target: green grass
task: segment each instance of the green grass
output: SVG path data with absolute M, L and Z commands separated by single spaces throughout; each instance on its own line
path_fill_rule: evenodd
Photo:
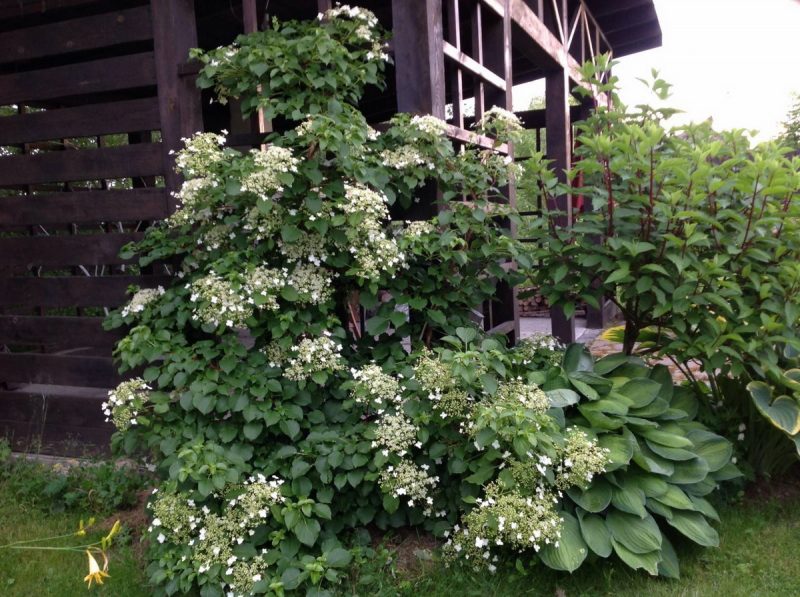
M 88 572 L 87 557 L 81 553 L 54 551 L 0 550 L 0 594 L 4 597 L 67 597 L 89 595 L 121 597 L 144 597 L 150 593 L 143 587 L 143 574 L 129 544 L 112 548 L 109 569 L 110 577 L 103 586 L 88 591 L 83 579 Z M 77 514 L 46 514 L 31 504 L 21 503 L 4 486 L 0 486 L 0 546 L 15 541 L 66 534 L 77 530 L 81 516 Z M 56 543 L 45 543 L 45 545 L 84 544 L 90 542 L 76 537 Z M 100 535 L 96 534 L 87 538 L 91 541 Z
M 775 597 L 800 595 L 800 495 L 781 500 L 733 505 L 722 509 L 721 544 L 719 549 L 703 549 L 685 545 L 680 546 L 682 577 L 679 581 L 653 579 L 642 573 L 634 572 L 617 563 L 601 562 L 586 565 L 573 575 L 558 574 L 541 567 L 524 576 L 514 573 L 480 574 L 461 569 L 450 569 L 428 562 L 424 571 L 399 578 L 384 570 L 363 570 L 341 594 L 367 596 L 483 597 L 528 596 L 569 597 L 577 596 L 652 597 Z M 111 577 L 104 586 L 88 592 L 82 580 L 87 571 L 84 555 L 58 552 L 18 552 L 0 551 L 0 595 L 7 597 L 69 597 L 89 594 L 119 597 L 147 597 L 151 592 L 145 587 L 141 564 L 134 558 L 132 546 L 124 545 L 114 549 L 110 569 Z M 0 543 L 69 532 L 77 528 L 79 515 L 44 514 L 39 509 L 16 502 L 4 488 L 0 486 Z

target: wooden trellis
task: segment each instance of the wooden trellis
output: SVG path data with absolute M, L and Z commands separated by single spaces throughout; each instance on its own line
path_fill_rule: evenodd
M 102 331 L 105 312 L 124 303 L 129 285 L 153 286 L 170 282 L 166 265 L 142 270 L 118 256 L 121 246 L 139 238 L 146 226 L 175 209 L 171 192 L 180 186 L 169 152 L 179 147 L 181 138 L 200 130 L 229 130 L 233 146 L 259 145 L 270 122 L 242 120 L 235 105 L 211 104 L 194 86 L 198 66 L 188 63 L 188 49 L 229 43 L 241 32 L 254 30 L 270 18 L 313 18 L 333 3 L 323 0 L 0 0 L 0 379 L 0 433 L 12 434 L 19 444 L 34 439 L 104 443 L 110 432 L 98 410 L 107 390 L 119 381 L 110 352 L 118 334 Z M 618 56 L 660 45 L 660 31 L 651 0 L 350 0 L 375 12 L 384 26 L 393 28 L 392 51 L 395 67 L 386 91 L 369 90 L 360 107 L 371 123 L 384 122 L 397 111 L 434 115 L 448 120 L 448 133 L 455 143 L 472 143 L 510 154 L 511 148 L 475 134 L 470 125 L 494 104 L 511 110 L 513 85 L 545 78 L 547 111 L 536 116 L 536 126 L 546 131 L 547 152 L 560 172 L 570 160 L 570 115 L 567 101 L 571 85 L 582 84 L 577 65 L 600 52 L 611 51 Z M 515 289 L 498 287 L 497 300 L 483 310 L 484 327 L 518 337 Z M 554 330 L 565 340 L 574 336 L 572 323 L 554 313 Z M 571 214 L 571 196 L 559 197 L 558 205 Z M 507 189 L 507 200 L 514 202 L 514 188 Z

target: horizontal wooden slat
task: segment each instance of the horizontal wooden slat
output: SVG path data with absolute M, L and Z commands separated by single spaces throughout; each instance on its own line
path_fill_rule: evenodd
M 6 63 L 99 48 L 152 39 L 152 30 L 148 5 L 134 8 L 67 20 L 28 28 L 9 31 L 0 36 L 0 63 Z
M 22 305 L 37 306 L 48 308 L 79 307 L 116 307 L 128 302 L 127 288 L 133 285 L 144 287 L 168 286 L 173 279 L 166 276 L 124 276 L 84 277 L 66 277 L 36 278 L 32 277 L 16 278 L 7 278 L 2 281 L 3 289 L 0 293 L 0 307 L 9 307 Z
M 83 105 L 78 107 L 55 109 L 0 118 L 0 145 L 12 145 L 46 140 L 93 136 L 153 130 L 160 129 L 157 97 L 147 98 L 108 103 Z
M 106 234 L 63 236 L 49 236 L 0 238 L 0 267 L 25 267 L 46 266 L 53 267 L 83 265 L 89 266 L 127 263 L 118 254 L 124 245 L 142 238 L 142 233 L 112 233 Z
M 29 15 L 49 16 L 53 13 L 58 14 L 59 9 L 68 9 L 72 7 L 90 4 L 95 4 L 98 0 L 48 0 L 44 3 L 39 0 L 0 0 L 0 19 L 6 19 L 26 16 Z
M 26 185 L 54 182 L 79 181 L 151 176 L 163 174 L 164 168 L 162 147 L 160 143 L 143 143 L 117 147 L 80 150 L 56 151 L 31 155 L 19 155 L 0 158 L 0 186 Z
M 33 383 L 108 388 L 114 387 L 119 383 L 120 379 L 110 357 L 86 357 L 28 353 L 0 353 L 0 380 L 9 383 Z
M 504 92 L 506 88 L 506 83 L 504 79 L 445 40 L 444 45 L 444 54 L 462 68 L 486 82 L 491 84 Z
M 162 189 L 134 189 L 128 190 L 66 192 L 43 195 L 0 197 L 0 226 L 19 226 L 67 223 L 88 223 L 95 222 L 156 220 L 166 217 L 167 203 L 166 191 Z
M 509 153 L 509 148 L 507 143 L 498 143 L 492 138 L 448 124 L 446 130 L 446 134 L 449 138 L 463 143 L 467 143 L 473 145 L 486 149 L 491 149 L 506 155 Z
M 105 331 L 102 326 L 104 317 L 65 317 L 0 315 L 0 344 L 17 345 L 42 345 L 61 349 L 83 347 L 105 349 L 110 355 L 110 349 L 123 334 L 121 330 Z
M 151 86 L 155 84 L 155 66 L 152 52 L 141 53 L 51 68 L 30 71 L 0 76 L 0 105 L 14 104 L 56 99 L 60 98 Z

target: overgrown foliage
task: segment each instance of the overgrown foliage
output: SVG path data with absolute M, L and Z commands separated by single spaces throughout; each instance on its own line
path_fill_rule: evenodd
M 379 135 L 353 106 L 365 83 L 380 83 L 382 37 L 371 12 L 339 6 L 312 23 L 287 22 L 199 57 L 205 64 L 200 81 L 252 109 L 261 105 L 273 116 L 305 121 L 269 139 L 267 148 L 244 154 L 224 147 L 224 135 L 196 134 L 176 157 L 185 179 L 177 212 L 130 250 L 143 266 L 160 259 L 180 263 L 177 283 L 168 288 L 139 290 L 108 325 L 132 327 L 115 352 L 125 370 L 143 367 L 142 377 L 123 382 L 109 397 L 105 413 L 116 425 L 115 447 L 127 453 L 149 453 L 164 480 L 152 498 L 150 576 L 156 595 L 199 591 L 204 597 L 225 594 L 329 594 L 371 540 L 367 530 L 415 525 L 449 539 L 444 556 L 492 570 L 513 555 L 571 571 L 587 556 L 584 536 L 573 533 L 576 508 L 563 491 L 586 490 L 612 466 L 627 472 L 638 449 L 637 433 L 669 448 L 674 435 L 652 437 L 659 416 L 703 430 L 671 401 L 670 384 L 649 382 L 647 368 L 615 369 L 614 377 L 595 372 L 579 346 L 565 352 L 550 338 L 540 338 L 508 348 L 504 337 L 488 337 L 471 324 L 471 313 L 492 297 L 496 283 L 514 284 L 522 276 L 506 263 L 531 264 L 505 226 L 515 215 L 501 200 L 513 166 L 495 151 L 470 148 L 455 153 L 441 120 L 401 114 Z M 695 476 L 674 478 L 676 467 L 663 466 L 654 473 L 690 489 L 726 464 L 723 449 L 710 464 L 702 443 L 680 439 Z M 389 214 L 431 199 L 434 184 L 442 200 L 427 220 L 389 223 Z M 647 560 L 647 570 L 669 555 L 647 519 L 650 543 L 617 542 Z M 493 108 L 477 126 L 503 140 L 520 126 L 512 114 Z M 620 425 L 597 425 L 577 410 L 579 403 L 613 406 Z M 672 506 L 703 518 L 699 506 L 667 504 L 659 515 L 673 519 Z M 634 485 L 620 472 L 603 482 Z M 702 518 L 702 544 L 713 544 Z M 358 311 L 367 313 L 363 332 Z
M 638 342 L 641 350 L 668 356 L 712 403 L 721 401 L 720 380 L 731 377 L 767 383 L 775 396 L 774 400 L 757 391 L 756 404 L 768 419 L 798 443 L 800 428 L 800 395 L 796 369 L 788 362 L 800 348 L 800 157 L 787 158 L 787 149 L 770 142 L 752 148 L 743 131 L 715 132 L 708 122 L 677 127 L 668 125 L 674 110 L 641 105 L 630 108 L 621 104 L 615 94 L 616 78 L 603 76 L 606 64 L 600 63 L 598 71 L 588 65 L 584 74 L 610 98 L 610 106 L 600 106 L 592 116 L 576 125 L 576 158 L 565 185 L 557 182 L 546 161 L 539 155 L 528 162 L 525 184 L 544 194 L 546 207 L 532 234 L 537 240 L 539 266 L 530 272 L 551 304 L 563 305 L 568 312 L 579 299 L 597 305 L 602 296 L 610 298 L 624 315 L 623 352 L 630 354 Z M 592 208 L 576 216 L 574 228 L 566 229 L 554 226 L 553 196 L 569 192 L 582 195 Z M 696 380 L 691 361 L 698 361 L 710 380 L 710 388 Z M 668 84 L 655 77 L 651 86 L 660 99 L 668 97 Z

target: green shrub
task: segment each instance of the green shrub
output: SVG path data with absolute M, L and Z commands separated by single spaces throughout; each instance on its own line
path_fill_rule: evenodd
M 365 83 L 380 83 L 382 34 L 368 11 L 340 6 L 313 23 L 276 23 L 271 30 L 240 38 L 235 46 L 195 55 L 205 63 L 199 81 L 251 109 L 261 104 L 270 116 L 307 119 L 286 133 L 270 135 L 268 148 L 244 154 L 225 147 L 222 134 L 196 134 L 176 157 L 185 178 L 178 211 L 126 251 L 144 265 L 159 261 L 179 264 L 178 281 L 168 288 L 139 290 L 109 321 L 109 327 L 131 326 L 115 351 L 123 369 L 143 368 L 142 377 L 126 381 L 110 394 L 104 410 L 117 427 L 113 446 L 124 453 L 149 455 L 163 480 L 151 500 L 149 573 L 155 595 L 198 591 L 205 597 L 228 593 L 325 595 L 341 581 L 355 558 L 367 557 L 370 527 L 382 530 L 413 525 L 452 539 L 464 525 L 496 538 L 490 549 L 502 558 L 499 509 L 513 510 L 535 541 L 503 535 L 512 551 L 529 557 L 573 547 L 567 529 L 570 504 L 561 494 L 570 487 L 590 488 L 609 462 L 593 424 L 567 423 L 583 394 L 591 400 L 610 393 L 615 381 L 575 370 L 587 361 L 578 348 L 563 351 L 551 338 L 537 338 L 508 349 L 505 337 L 487 337 L 470 323 L 471 313 L 493 296 L 497 283 L 513 284 L 522 278 L 507 262 L 530 265 L 522 245 L 511 237 L 506 223 L 516 217 L 500 193 L 514 166 L 492 150 L 453 149 L 441 120 L 399 114 L 380 135 L 369 127 L 354 105 Z M 401 213 L 437 187 L 442 203 L 430 206 L 430 220 L 389 223 L 389 206 Z M 493 108 L 479 124 L 479 131 L 507 135 L 521 127 L 513 115 Z M 361 331 L 359 306 L 365 310 L 365 333 Z M 454 544 L 447 557 L 459 557 Z
M 721 401 L 720 380 L 730 377 L 767 383 L 779 397 L 773 403 L 763 391 L 753 397 L 764 416 L 797 442 L 800 429 L 800 394 L 795 372 L 788 371 L 783 354 L 800 350 L 800 179 L 800 158 L 786 158 L 787 150 L 771 142 L 752 147 L 744 131 L 716 132 L 708 122 L 670 128 L 669 119 L 676 110 L 641 105 L 627 109 L 615 96 L 616 78 L 599 79 L 606 66 L 601 63 L 599 72 L 588 66 L 584 71 L 611 99 L 610 107 L 600 106 L 589 118 L 576 124 L 576 156 L 566 184 L 558 184 L 546 161 L 537 156 L 528 162 L 523 185 L 540 189 L 546 201 L 543 215 L 533 225 L 539 266 L 529 272 L 551 304 L 562 305 L 568 312 L 579 299 L 595 305 L 606 296 L 618 306 L 626 322 L 621 338 L 624 353 L 630 354 L 638 341 L 642 350 L 670 357 L 708 403 Z M 577 215 L 574 228 L 555 228 L 552 221 L 559 213 L 549 208 L 555 195 L 568 192 L 582 195 L 592 208 Z M 696 381 L 690 361 L 700 362 L 710 386 Z M 668 85 L 656 77 L 651 86 L 661 100 L 668 96 Z

